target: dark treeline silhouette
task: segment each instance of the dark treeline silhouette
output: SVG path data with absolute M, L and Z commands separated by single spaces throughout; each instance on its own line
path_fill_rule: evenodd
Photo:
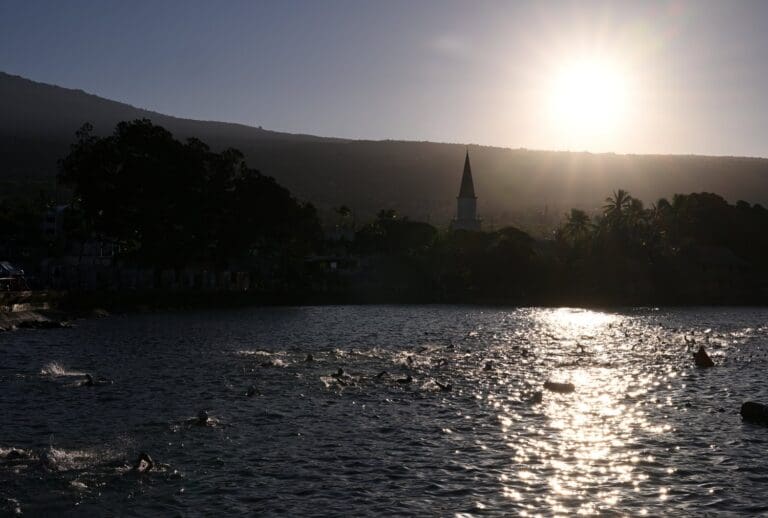
M 355 253 L 368 257 L 373 265 L 364 277 L 367 282 L 359 284 L 363 289 L 358 294 L 364 299 L 368 297 L 396 301 L 403 300 L 445 302 L 475 302 L 484 301 L 517 302 L 529 300 L 543 292 L 547 272 L 542 261 L 538 259 L 536 243 L 529 235 L 515 228 L 508 227 L 492 232 L 440 232 L 429 224 L 398 217 L 393 210 L 381 211 L 375 221 L 364 226 L 356 233 L 352 248 Z
M 356 235 L 355 248 L 359 253 L 375 253 L 387 259 L 379 261 L 376 289 L 394 299 L 408 298 L 450 302 L 476 302 L 538 304 L 662 304 L 765 303 L 768 285 L 768 209 L 741 201 L 732 206 L 716 193 L 675 194 L 671 201 L 663 198 L 648 208 L 621 188 L 606 199 L 602 214 L 592 219 L 584 210 L 572 209 L 551 240 L 535 240 L 513 226 L 486 233 L 460 231 L 443 233 L 426 224 L 397 218 L 393 211 L 382 211 L 377 220 L 361 229 Z
M 248 168 L 240 152 L 231 148 L 216 154 L 199 140 L 178 141 L 166 130 L 145 119 L 118 125 L 113 135 L 100 138 L 92 135 L 90 124 L 82 127 L 68 156 L 61 161 L 60 181 L 72 191 L 72 202 L 67 210 L 69 235 L 79 237 L 81 241 L 96 240 L 117 244 L 122 260 L 159 269 L 194 267 L 217 270 L 242 269 L 257 270 L 261 277 L 286 286 L 298 278 L 305 258 L 316 246 L 322 235 L 314 206 L 298 202 L 273 179 Z
M 356 234 L 355 249 L 361 253 L 376 253 L 380 255 L 374 292 L 387 295 L 392 300 L 409 299 L 448 302 L 476 302 L 530 304 L 752 304 L 768 302 L 768 236 L 764 231 L 768 226 L 768 209 L 741 201 L 733 206 L 714 193 L 676 194 L 671 201 L 662 199 L 648 209 L 622 189 L 608 197 L 601 215 L 592 219 L 583 211 L 574 208 L 550 240 L 535 240 L 520 230 L 510 227 L 492 232 L 439 232 L 428 225 L 397 218 L 392 211 L 382 211 L 376 221 L 364 227 Z
M 89 125 L 82 126 L 68 155 L 60 161 L 59 179 L 72 198 L 63 208 L 45 196 L 0 200 L 0 252 L 34 272 L 35 264 L 60 262 L 69 269 L 75 264 L 77 287 L 90 269 L 102 268 L 104 275 L 114 275 L 114 269 L 142 268 L 158 275 L 152 289 L 164 286 L 158 278 L 167 271 L 247 272 L 249 294 L 264 300 L 365 302 L 454 302 L 526 304 L 644 304 L 765 303 L 768 299 L 768 209 L 741 201 L 733 205 L 713 193 L 678 194 L 647 207 L 621 188 L 609 196 L 597 217 L 573 208 L 550 238 L 539 240 L 512 226 L 486 232 L 448 231 L 382 209 L 374 219 L 359 226 L 354 212 L 344 205 L 336 210 L 340 232 L 324 237 L 314 206 L 300 202 L 273 179 L 249 168 L 239 150 L 213 151 L 199 139 L 178 140 L 168 131 L 146 119 L 119 123 L 111 136 L 94 136 Z M 97 252 L 90 263 L 83 263 L 83 249 L 113 247 L 106 264 Z M 43 233 L 40 220 L 62 216 L 54 233 Z
M 112 136 L 101 138 L 92 136 L 88 124 L 81 129 L 69 155 L 61 163 L 60 181 L 73 190 L 74 209 L 80 211 L 83 222 L 90 231 L 120 244 L 123 254 L 135 256 L 137 260 L 158 266 L 179 267 L 192 261 L 222 268 L 245 256 L 293 253 L 305 253 L 321 235 L 313 206 L 299 203 L 273 179 L 247 167 L 240 152 L 232 148 L 216 154 L 198 140 L 190 139 L 185 143 L 176 140 L 169 132 L 147 120 L 139 120 L 131 123 L 120 123 Z
M 559 282 L 572 294 L 587 300 L 626 301 L 656 301 L 676 303 L 764 302 L 768 272 L 765 261 L 768 251 L 768 211 L 760 205 L 751 205 L 743 201 L 731 205 L 719 195 L 710 193 L 675 194 L 671 201 L 662 198 L 648 208 L 624 190 L 617 190 L 605 200 L 602 215 L 592 221 L 583 211 L 573 209 L 556 233 L 555 246 Z

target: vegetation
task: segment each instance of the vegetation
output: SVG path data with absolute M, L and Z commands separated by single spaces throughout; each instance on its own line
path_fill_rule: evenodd
M 732 206 L 717 194 L 699 193 L 673 196 L 672 202 L 662 199 L 648 209 L 626 191 L 619 189 L 607 197 L 601 213 L 592 218 L 582 210 L 572 209 L 550 240 L 536 241 L 520 230 L 510 227 L 492 232 L 439 232 L 428 225 L 397 218 L 393 211 L 382 211 L 377 220 L 358 231 L 356 242 L 359 252 L 384 254 L 399 268 L 380 271 L 378 289 L 391 295 L 409 293 L 415 298 L 441 301 L 547 304 L 764 303 L 768 294 L 768 271 L 765 260 L 768 255 L 768 209 L 741 201 Z
M 648 208 L 626 191 L 618 190 L 606 199 L 602 214 L 592 220 L 584 212 L 573 210 L 555 234 L 559 282 L 566 292 L 586 300 L 688 302 L 743 302 L 763 300 L 763 288 L 768 272 L 764 265 L 768 247 L 768 239 L 763 230 L 768 226 L 768 210 L 759 205 L 751 205 L 742 201 L 732 205 L 716 194 L 709 193 L 675 194 L 671 203 L 664 197 Z
M 228 269 L 241 262 L 269 270 L 270 276 L 286 280 L 296 274 L 295 270 L 320 237 L 320 227 L 313 205 L 298 202 L 273 179 L 248 168 L 240 152 L 231 148 L 216 154 L 199 140 L 177 141 L 169 132 L 145 119 L 120 123 L 111 137 L 93 137 L 89 124 L 82 127 L 69 155 L 61 161 L 60 181 L 73 191 L 71 210 L 80 216 L 87 238 L 113 242 L 119 245 L 123 257 L 137 263 L 159 268 L 179 268 L 187 266 Z
M 217 153 L 198 140 L 177 141 L 167 130 L 146 120 L 119 123 L 113 134 L 98 138 L 87 124 L 79 131 L 68 155 L 60 161 L 60 181 L 72 195 L 60 222 L 70 243 L 109 242 L 119 249 L 118 263 L 156 270 L 245 271 L 257 280 L 259 302 L 281 300 L 428 302 L 478 302 L 520 304 L 574 304 L 765 303 L 768 293 L 768 209 L 741 201 L 733 205 L 713 193 L 675 194 L 648 207 L 621 188 L 608 195 L 598 215 L 573 208 L 550 237 L 538 240 L 510 225 L 490 232 L 444 231 L 426 223 L 399 216 L 395 210 L 381 210 L 372 221 L 358 226 L 356 214 L 345 205 L 333 210 L 342 232 L 324 241 L 314 206 L 298 201 L 273 179 L 247 167 L 242 153 L 231 148 Z M 73 254 L 40 230 L 45 211 L 54 205 L 49 195 L 0 199 L 0 259 L 17 259 L 28 272 L 43 259 Z
M 42 195 L 37 200 L 33 197 L 21 196 L 0 199 L 0 260 L 4 260 L 2 256 L 29 256 L 29 250 L 39 245 L 42 241 L 41 228 L 42 216 L 48 205 L 48 200 Z

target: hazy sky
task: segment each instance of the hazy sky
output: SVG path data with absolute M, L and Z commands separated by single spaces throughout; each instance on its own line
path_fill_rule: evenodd
M 768 1 L 630 1 L 626 2 L 466 1 L 220 1 L 67 1 L 0 0 L 0 70 L 35 80 L 80 89 L 112 99 L 176 116 L 238 122 L 276 130 L 355 138 L 445 141 L 543 149 L 568 149 L 630 153 L 687 153 L 768 156 Z M 576 77 L 566 72 L 576 66 Z

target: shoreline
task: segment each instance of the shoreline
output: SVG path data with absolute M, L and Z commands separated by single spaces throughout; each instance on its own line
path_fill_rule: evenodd
M 18 329 L 50 329 L 70 327 L 69 318 L 63 313 L 57 310 L 32 310 L 30 311 L 0 312 L 0 332 L 7 331 L 12 331 Z

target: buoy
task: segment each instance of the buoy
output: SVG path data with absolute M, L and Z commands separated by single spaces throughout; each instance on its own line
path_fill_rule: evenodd
M 575 386 L 571 383 L 561 383 L 546 381 L 544 384 L 544 388 L 551 391 L 561 393 L 569 393 L 574 392 Z

